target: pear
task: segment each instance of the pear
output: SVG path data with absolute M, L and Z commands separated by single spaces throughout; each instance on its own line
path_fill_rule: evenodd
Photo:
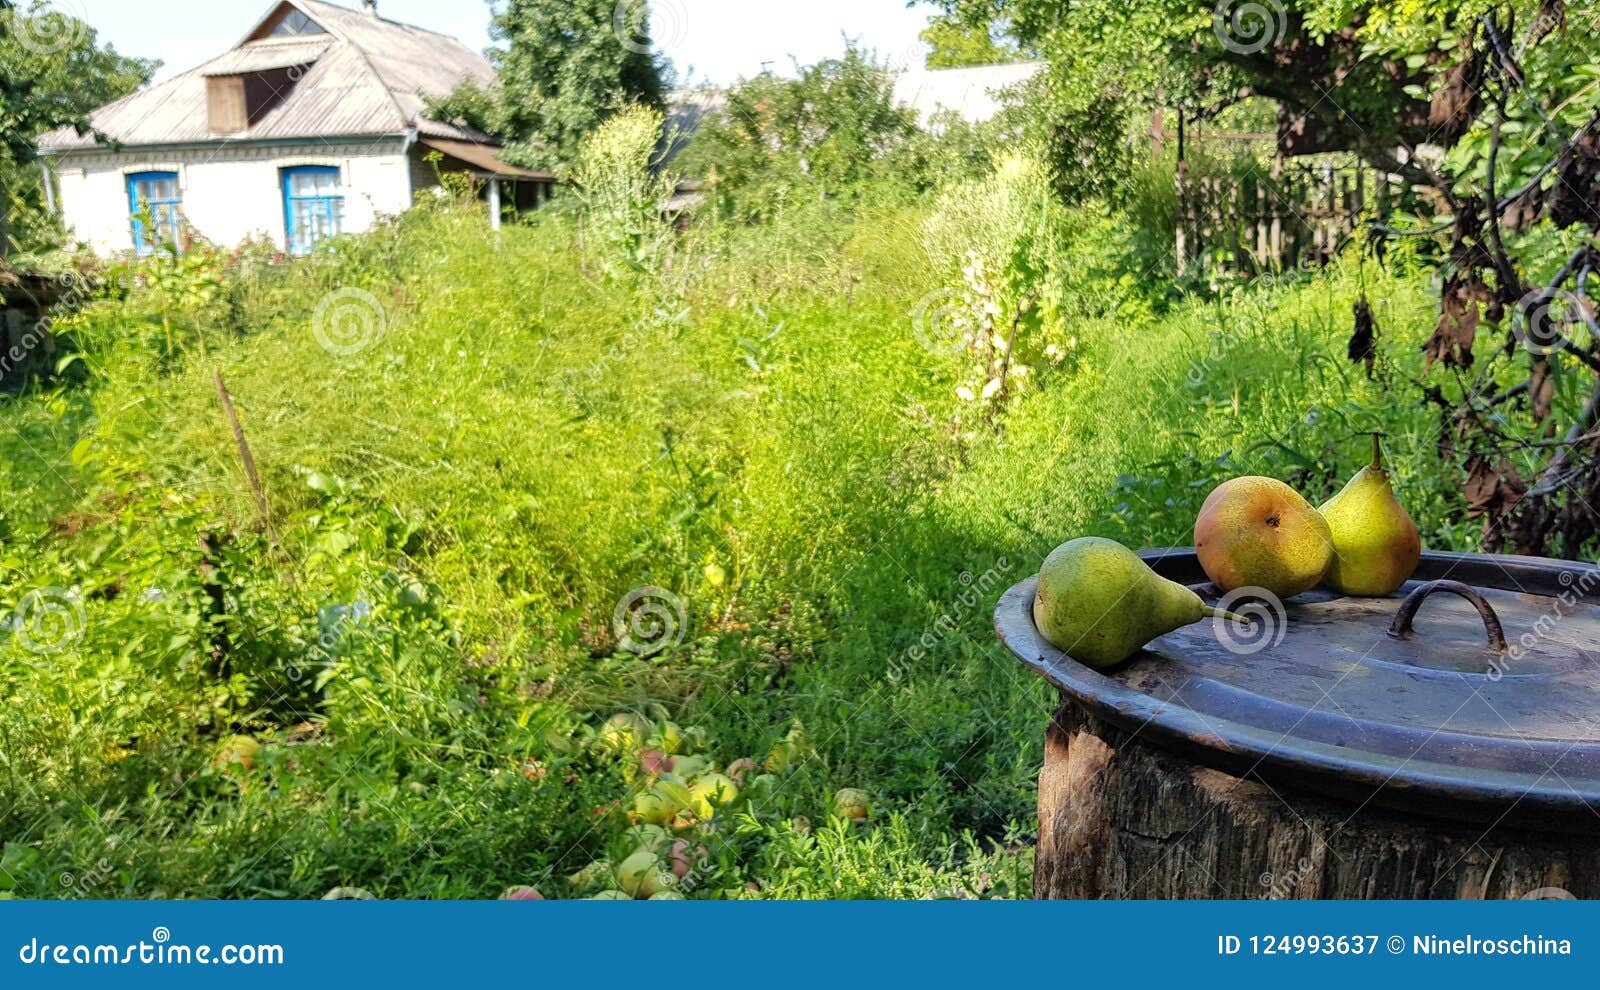
M 1132 551 L 1111 540 L 1089 537 L 1070 540 L 1053 551 L 1042 565 L 1033 611 L 1036 626 L 1049 642 L 1086 665 L 1100 670 L 1122 662 L 1158 636 L 1213 615 L 1248 623 L 1249 619 L 1209 607 L 1189 588 L 1159 576 Z
M 1420 560 L 1420 537 L 1416 526 L 1396 497 L 1387 472 L 1383 466 L 1379 435 L 1373 434 L 1373 462 L 1361 470 L 1320 510 L 1333 535 L 1334 555 L 1324 582 L 1330 589 L 1348 596 L 1381 597 L 1395 592 L 1414 572 Z
M 1248 587 L 1262 588 L 1283 600 L 1308 590 L 1323 580 L 1333 555 L 1333 543 L 1326 520 L 1300 494 L 1282 482 L 1271 478 L 1251 476 L 1231 479 L 1216 487 L 1204 502 L 1196 521 L 1194 532 L 1197 559 L 1206 573 L 1222 593 Z

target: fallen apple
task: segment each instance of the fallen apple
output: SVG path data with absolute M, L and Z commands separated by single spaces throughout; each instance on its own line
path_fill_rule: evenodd
M 658 826 L 663 825 L 677 814 L 678 808 L 653 789 L 635 795 L 631 817 L 638 821 Z
M 246 735 L 232 735 L 223 740 L 217 751 L 213 761 L 215 766 L 225 771 L 236 765 L 248 771 L 254 769 L 256 756 L 261 748 L 261 743 L 254 738 Z
M 654 874 L 662 872 L 663 868 L 657 856 L 648 850 L 641 850 L 627 857 L 616 869 L 617 888 L 635 897 L 642 896 L 640 892 L 647 878 Z
M 660 748 L 668 754 L 677 755 L 683 751 L 684 738 L 682 730 L 674 723 L 670 721 L 663 721 L 656 729 L 653 739 L 658 742 Z
M 711 761 L 703 757 L 697 756 L 679 756 L 674 758 L 668 771 L 672 776 L 683 782 L 687 782 L 711 770 L 712 766 Z
M 543 895 L 534 887 L 523 885 L 509 887 L 500 897 L 501 900 L 544 900 Z
M 587 892 L 601 889 L 613 882 L 614 873 L 611 864 L 603 860 L 597 860 L 584 867 L 567 878 L 569 884 L 579 892 Z
M 669 818 L 673 817 L 679 813 L 692 809 L 695 802 L 695 797 L 691 790 L 683 784 L 673 780 L 661 780 L 653 787 L 649 793 L 654 793 L 671 809 L 672 813 Z
M 635 752 L 641 748 L 644 739 L 654 731 L 648 720 L 635 713 L 618 713 L 607 720 L 596 735 L 596 740 L 602 747 L 616 755 L 620 756 Z
M 641 753 L 640 758 L 641 769 L 648 775 L 652 777 L 657 777 L 671 769 L 673 761 L 660 749 L 647 749 Z
M 693 844 L 687 840 L 677 839 L 672 843 L 669 854 L 672 872 L 680 879 L 686 876 L 697 866 L 704 863 L 709 857 L 709 852 L 704 845 Z
M 643 849 L 660 854 L 668 849 L 673 841 L 673 836 L 666 829 L 654 824 L 641 824 L 631 827 L 625 834 L 625 839 L 633 845 L 635 851 Z
M 853 788 L 842 788 L 833 795 L 831 810 L 836 817 L 854 821 L 863 821 L 870 816 L 870 800 L 864 791 Z
M 693 800 L 692 808 L 701 819 L 711 818 L 716 808 L 733 802 L 738 796 L 738 788 L 731 779 L 721 773 L 707 773 L 696 780 L 690 789 Z
M 680 879 L 673 870 L 666 868 L 661 868 L 658 862 L 658 868 L 647 874 L 639 886 L 639 896 L 648 899 L 659 893 L 676 890 Z

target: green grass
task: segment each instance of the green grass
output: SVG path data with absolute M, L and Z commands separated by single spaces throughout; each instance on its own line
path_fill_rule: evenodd
M 1079 349 L 992 422 L 954 395 L 964 369 L 917 346 L 908 314 L 932 285 L 916 244 L 914 213 L 867 216 L 854 225 L 695 232 L 666 276 L 611 284 L 585 272 L 560 219 L 489 235 L 471 215 L 424 214 L 291 269 L 244 266 L 215 301 L 182 317 L 183 354 L 162 357 L 159 321 L 144 293 L 99 304 L 70 328 L 86 348 L 87 381 L 4 404 L 5 539 L 0 604 L 12 610 L 46 587 L 82 630 L 45 655 L 12 636 L 0 646 L 0 886 L 27 897 L 313 897 L 349 885 L 386 897 L 491 897 L 515 882 L 570 897 L 566 874 L 633 848 L 622 810 L 641 786 L 631 760 L 610 757 L 594 732 L 613 712 L 636 711 L 685 727 L 692 747 L 718 763 L 765 755 L 799 728 L 796 758 L 692 834 L 710 850 L 694 896 L 855 897 L 1026 896 L 1035 785 L 1052 692 L 1001 651 L 990 627 L 993 601 L 1063 539 L 1094 533 L 1137 547 L 1186 543 L 1196 508 L 1215 482 L 1241 472 L 1279 475 L 1318 500 L 1362 463 L 1362 430 L 1386 429 L 1402 493 L 1434 546 L 1469 542 L 1427 470 L 1435 425 L 1406 382 L 1432 305 L 1415 279 L 1362 272 L 1378 311 L 1389 386 L 1342 359 L 1359 274 L 1338 271 L 1147 316 L 1078 316 Z M 643 585 L 664 587 L 685 603 L 685 636 L 656 657 L 619 651 L 611 625 L 618 598 Z M 355 355 L 332 356 L 311 333 L 317 300 L 351 285 L 375 293 L 386 313 L 383 337 Z M 211 379 L 216 367 L 231 390 L 271 502 L 273 534 L 261 526 Z M 874 817 L 859 828 L 828 820 L 828 796 L 843 786 L 870 792 Z M 239 733 L 264 742 L 250 769 L 217 757 Z M 1085 312 L 1143 314 L 1114 300 Z

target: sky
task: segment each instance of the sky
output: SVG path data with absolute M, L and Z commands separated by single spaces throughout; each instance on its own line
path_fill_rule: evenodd
M 649 0 L 655 45 L 673 60 L 681 82 L 721 85 L 761 72 L 765 63 L 780 72 L 843 52 L 845 34 L 896 66 L 922 60 L 918 34 L 926 24 L 932 7 L 908 9 L 904 0 Z M 273 0 L 51 0 L 49 5 L 83 19 L 99 32 L 101 42 L 113 44 L 123 54 L 162 59 L 164 65 L 157 79 L 187 70 L 233 47 L 273 4 Z M 381 16 L 456 36 L 474 50 L 489 46 L 489 4 L 483 0 L 378 0 Z M 360 0 L 333 0 L 357 8 Z

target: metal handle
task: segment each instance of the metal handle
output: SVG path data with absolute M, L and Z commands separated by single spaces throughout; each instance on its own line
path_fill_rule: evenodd
M 1403 640 L 1411 635 L 1413 621 L 1420 606 L 1427 597 L 1437 591 L 1446 591 L 1457 595 L 1467 600 L 1476 608 L 1483 620 L 1487 635 L 1489 652 L 1504 653 L 1508 648 L 1500 620 L 1486 599 L 1475 589 L 1463 583 L 1449 580 L 1437 580 L 1422 585 L 1413 591 L 1403 602 L 1388 631 L 1389 636 Z

